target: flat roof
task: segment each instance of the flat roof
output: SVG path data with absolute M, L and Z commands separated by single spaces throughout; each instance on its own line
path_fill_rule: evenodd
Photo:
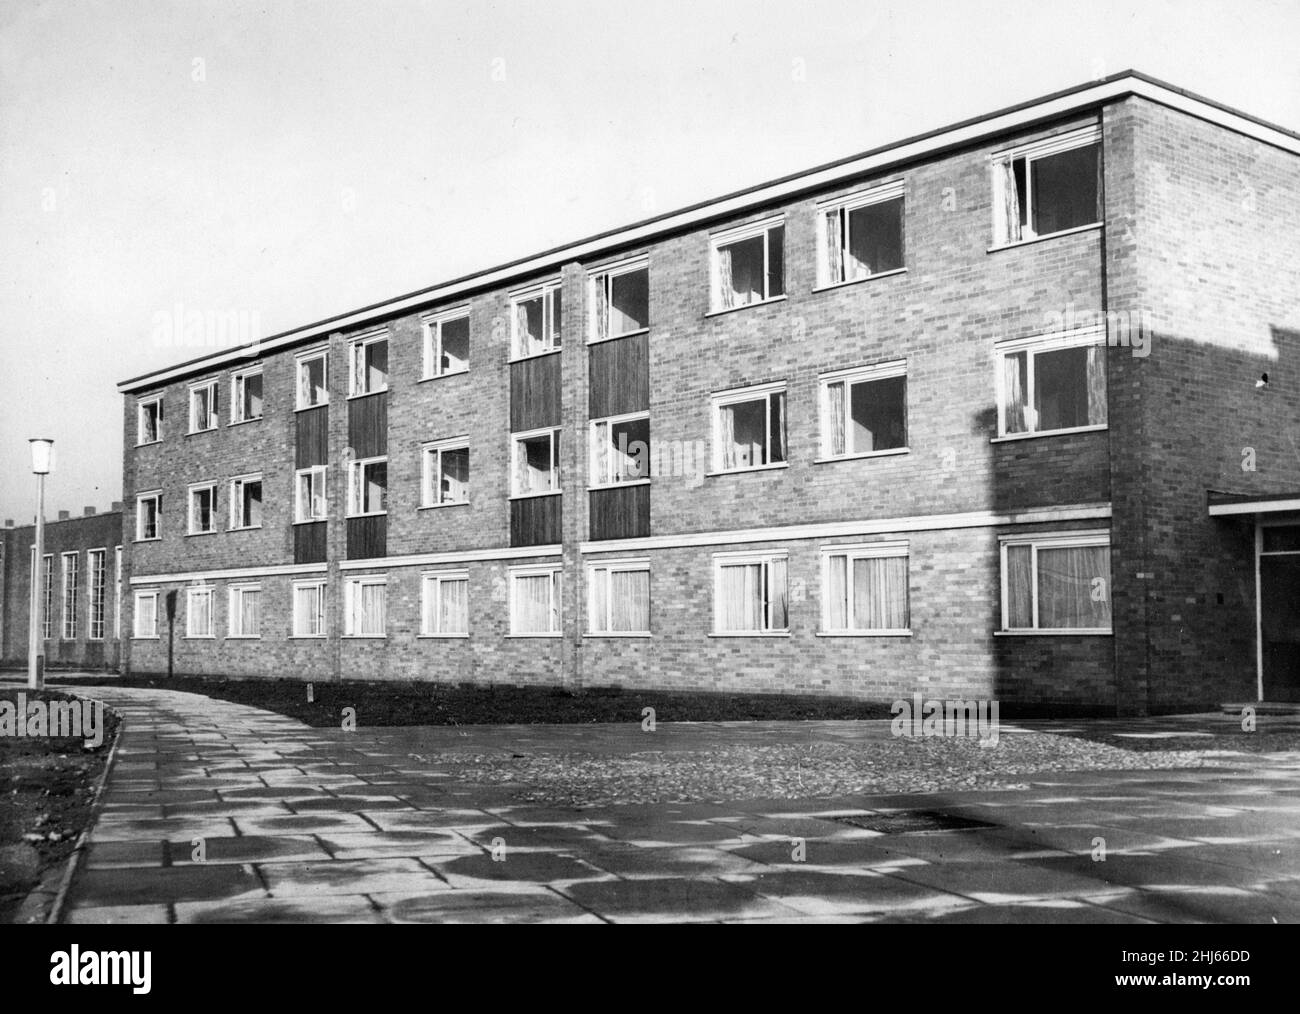
M 122 394 L 139 391 L 316 339 L 334 332 L 481 290 L 520 282 L 576 259 L 587 259 L 778 201 L 808 190 L 829 187 L 858 176 L 899 167 L 953 149 L 988 140 L 1005 133 L 1095 109 L 1131 96 L 1140 96 L 1300 156 L 1300 133 L 1272 124 L 1130 69 L 1112 76 L 924 133 L 852 156 L 609 231 L 270 336 L 125 380 L 116 385 Z

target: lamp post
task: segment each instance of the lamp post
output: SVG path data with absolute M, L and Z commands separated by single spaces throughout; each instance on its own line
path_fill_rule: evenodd
M 33 561 L 32 590 L 28 685 L 31 690 L 41 690 L 44 686 L 44 662 L 43 611 L 45 599 L 44 590 L 44 478 L 53 468 L 53 441 L 49 439 L 31 439 L 32 470 L 37 477 L 37 508 L 35 530 L 35 552 Z

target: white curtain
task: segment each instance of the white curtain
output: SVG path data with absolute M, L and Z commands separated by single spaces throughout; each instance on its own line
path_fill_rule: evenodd
M 312 388 L 309 365 L 307 361 L 299 361 L 298 366 L 298 400 L 300 405 L 305 406 L 313 404 L 312 393 Z
M 245 590 L 240 595 L 240 633 L 245 636 L 258 636 L 260 632 L 260 590 Z
M 1008 546 L 1006 552 L 1007 570 L 1006 579 L 1008 616 L 1004 617 L 1004 628 L 1009 629 L 1017 629 L 1033 627 L 1032 602 L 1032 550 L 1030 546 Z
M 1001 182 L 1002 198 L 1002 206 L 1000 219 L 1003 223 L 1003 240 L 1008 243 L 1021 241 L 1022 237 L 1021 217 L 1018 190 L 1014 168 L 1015 160 L 1008 160 L 995 167 Z
M 1026 353 L 1020 352 L 1006 355 L 1003 360 L 1004 431 L 1008 434 L 1026 432 L 1026 408 L 1024 384 L 1026 365 Z
M 730 247 L 720 247 L 717 252 L 718 278 L 718 306 L 723 309 L 729 309 L 736 305 L 732 274 L 732 255 Z
M 845 438 L 845 383 L 837 382 L 827 386 L 827 401 L 829 445 L 828 454 L 834 456 L 845 454 L 847 450 Z
M 734 406 L 724 406 L 719 409 L 719 432 L 718 437 L 721 450 L 721 469 L 732 469 L 738 466 L 735 429 Z
M 468 633 L 468 579 L 448 579 L 440 582 L 438 601 L 438 633 Z
M 317 586 L 303 586 L 294 589 L 295 605 L 295 635 L 300 636 L 313 636 L 322 633 L 322 626 L 320 590 Z
M 551 598 L 553 574 L 516 576 L 515 581 L 515 633 L 547 633 L 559 627 L 552 627 L 553 613 Z
M 842 209 L 835 209 L 825 214 L 827 254 L 827 282 L 833 284 L 845 280 Z
M 211 632 L 211 608 L 212 598 L 210 592 L 191 592 L 188 598 L 188 636 L 208 636 Z
M 769 630 L 785 630 L 788 626 L 787 561 L 783 558 L 770 560 L 767 566 L 767 617 Z
M 827 570 L 826 606 L 825 610 L 827 630 L 844 630 L 848 628 L 847 593 L 847 557 L 842 555 L 829 556 Z
M 364 353 L 362 344 L 358 342 L 352 345 L 351 349 L 352 357 L 351 388 L 351 394 L 360 394 L 365 392 Z
M 1105 545 L 1061 548 L 1040 548 L 1038 552 L 1038 604 L 1040 628 L 1067 628 L 1080 629 L 1107 628 L 1111 625 L 1110 586 L 1110 550 Z
M 1088 348 L 1087 379 L 1088 424 L 1101 424 L 1107 422 L 1107 401 L 1105 359 L 1105 345 L 1093 345 Z
M 589 590 L 589 629 L 594 633 L 608 632 L 609 627 L 609 592 L 610 574 L 607 569 L 599 568 L 591 571 Z
M 592 450 L 593 472 L 593 485 L 607 484 L 611 478 L 609 467 L 610 443 L 610 435 L 611 429 L 608 423 L 600 422 L 593 427 L 593 445 Z
M 763 617 L 763 603 L 761 593 L 762 565 L 757 563 L 723 565 L 720 569 L 720 597 L 718 622 L 720 631 L 746 631 L 762 629 Z
M 357 635 L 382 635 L 385 630 L 385 604 L 386 586 L 382 584 L 363 584 L 359 583 L 352 586 L 352 634 Z
M 609 296 L 609 289 L 611 285 L 610 276 L 604 275 L 596 278 L 595 291 L 595 321 L 596 337 L 601 338 L 608 337 L 610 333 L 609 320 L 610 315 Z
M 867 630 L 887 630 L 906 629 L 908 625 L 908 560 L 906 556 L 854 559 L 853 575 L 854 629 Z
M 619 632 L 641 632 L 649 630 L 649 572 L 644 570 L 632 571 L 616 571 L 609 573 L 610 619 L 610 629 Z

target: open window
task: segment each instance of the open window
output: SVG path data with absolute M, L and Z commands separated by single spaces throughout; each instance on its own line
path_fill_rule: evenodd
M 822 419 L 822 458 L 829 459 L 860 457 L 905 450 L 907 445 L 906 361 L 897 361 L 825 374 L 820 378 Z
M 712 311 L 717 312 L 771 300 L 784 295 L 784 219 L 777 217 L 718 233 L 711 237 Z
M 159 395 L 148 399 L 143 400 L 138 403 L 138 422 L 137 445 L 144 445 L 161 441 L 163 436 L 162 430 L 164 406 L 163 397 Z
M 353 460 L 349 464 L 348 503 L 348 517 L 384 514 L 387 508 L 387 461 L 386 456 Z
M 218 425 L 219 384 L 217 380 L 213 379 L 199 384 L 192 385 L 189 390 L 190 432 L 195 433 L 216 429 Z
M 424 336 L 424 369 L 423 374 L 425 379 L 466 372 L 469 367 L 470 314 L 468 306 L 426 317 L 423 322 Z
M 562 294 L 559 280 L 523 292 L 514 294 L 511 298 L 514 358 L 522 358 L 560 350 L 562 343 Z
M 162 494 L 160 490 L 137 495 L 136 530 L 136 541 L 148 541 L 161 539 L 161 506 Z
M 329 403 L 327 374 L 328 354 L 326 350 L 322 349 L 299 355 L 296 361 L 297 388 L 296 397 L 296 407 L 301 410 Z
M 819 205 L 817 212 L 819 255 L 818 270 L 818 286 L 830 286 L 851 282 L 902 269 L 904 265 L 903 211 L 903 182 L 897 182 Z
M 715 394 L 712 399 L 714 436 L 714 470 L 719 472 L 742 471 L 782 464 L 786 461 L 785 418 L 785 383 L 775 383 Z
M 995 245 L 1007 245 L 1101 223 L 1104 219 L 1100 126 L 1091 126 L 1000 153 L 993 160 Z
M 591 292 L 592 308 L 590 341 L 594 342 L 639 333 L 649 328 L 648 259 L 638 259 L 603 269 L 591 276 Z
M 195 535 L 213 533 L 217 531 L 217 483 L 211 482 L 189 486 L 188 534 Z
M 327 483 L 327 466 L 313 466 L 297 470 L 295 474 L 295 521 L 301 523 L 325 520 L 328 516 Z
M 231 530 L 259 528 L 262 524 L 262 478 L 260 474 L 234 478 L 230 483 L 230 507 L 231 513 L 230 526 Z
M 467 439 L 459 438 L 427 444 L 423 448 L 423 507 L 431 507 L 469 503 L 469 448 Z
M 591 421 L 591 467 L 590 482 L 593 487 L 627 484 L 649 479 L 650 466 L 650 423 L 648 411 Z
M 232 392 L 231 423 L 238 423 L 261 419 L 263 415 L 263 369 L 260 366 L 236 373 L 232 377 Z
M 384 330 L 354 339 L 350 344 L 350 366 L 349 393 L 353 398 L 385 391 L 388 386 L 388 331 Z
M 556 493 L 560 492 L 559 475 L 560 431 L 556 427 L 513 435 L 513 495 L 517 497 Z
M 1033 337 L 998 343 L 996 347 L 998 367 L 999 436 L 1046 434 L 1105 427 L 1107 420 L 1107 397 L 1104 328 L 1089 328 L 1059 335 Z

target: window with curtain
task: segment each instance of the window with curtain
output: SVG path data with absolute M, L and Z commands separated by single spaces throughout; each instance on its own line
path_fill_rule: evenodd
M 234 637 L 255 638 L 260 636 L 260 606 L 261 592 L 259 586 L 232 586 L 230 590 L 229 615 L 229 636 Z
M 320 582 L 297 583 L 293 587 L 293 631 L 295 637 L 323 637 L 326 633 L 325 610 L 325 584 Z
M 232 381 L 232 404 L 233 422 L 251 421 L 262 418 L 263 413 L 262 402 L 263 376 L 261 368 L 234 374 Z
M 787 574 L 787 560 L 785 555 L 721 556 L 715 557 L 715 633 L 764 633 L 785 632 L 789 629 Z
M 328 403 L 328 392 L 326 380 L 327 353 L 321 353 L 299 358 L 297 362 L 297 407 L 301 409 Z
M 560 431 L 556 429 L 516 435 L 513 442 L 513 495 L 522 496 L 559 491 L 559 447 Z
M 649 325 L 648 300 L 648 267 L 644 258 L 630 263 L 612 267 L 592 277 L 592 301 L 591 340 L 596 341 L 632 334 L 645 330 Z
M 511 633 L 515 635 L 558 635 L 561 629 L 560 618 L 560 570 L 554 569 L 512 571 L 510 577 L 511 611 Z
M 720 311 L 761 302 L 784 295 L 784 223 L 778 219 L 738 228 L 713 237 L 711 244 L 714 282 L 712 310 Z
M 785 421 L 785 388 L 781 385 L 719 395 L 713 398 L 715 438 L 714 467 L 715 471 L 738 471 L 786 462 Z
M 903 268 L 903 201 L 900 185 L 886 189 L 885 194 L 899 192 L 901 196 L 859 195 L 820 210 L 823 258 L 819 266 L 819 284 L 834 285 L 863 279 Z
M 327 516 L 327 466 L 314 466 L 298 470 L 296 474 L 295 509 L 295 520 L 301 522 L 324 520 Z
M 1075 335 L 1006 343 L 1000 350 L 1000 435 L 1057 432 L 1107 424 L 1106 351 L 1104 332 L 1089 331 Z
M 910 627 L 908 550 L 906 545 L 870 545 L 854 547 L 836 547 L 824 552 L 823 630 L 833 633 L 896 633 L 908 631 Z
M 592 565 L 588 570 L 588 629 L 590 633 L 609 634 L 648 634 L 650 630 L 650 576 L 649 561 L 614 561 Z
M 137 541 L 157 539 L 161 537 L 160 532 L 161 493 L 153 493 L 139 496 L 137 500 Z
M 820 379 L 823 394 L 822 453 L 825 458 L 845 457 L 906 448 L 907 441 L 905 362 L 897 362 L 826 375 Z
M 470 327 L 469 309 L 450 311 L 424 320 L 424 378 L 439 377 L 468 371 Z
M 633 482 L 649 478 L 650 421 L 648 413 L 637 413 L 632 415 L 593 420 L 591 424 L 591 486 L 603 486 Z
M 345 637 L 383 637 L 386 632 L 386 582 L 382 579 L 359 578 L 349 580 L 345 586 L 345 606 L 346 610 Z
M 423 506 L 429 507 L 442 505 L 467 503 L 469 495 L 469 449 L 466 443 L 456 441 L 427 445 L 424 449 L 424 493 Z
M 138 638 L 157 638 L 157 609 L 158 597 L 157 592 L 137 592 L 134 597 L 133 622 L 133 637 Z
M 214 636 L 213 627 L 213 588 L 189 588 L 186 594 L 186 636 L 193 638 L 205 638 Z
M 427 574 L 422 577 L 421 631 L 422 636 L 462 636 L 468 634 L 468 574 L 464 572 Z
M 137 443 L 142 445 L 162 440 L 163 402 L 161 396 L 138 403 L 138 424 Z
M 348 516 L 357 516 L 386 513 L 387 505 L 387 458 L 357 459 L 349 463 Z
M 262 480 L 260 476 L 248 476 L 231 480 L 231 529 L 259 528 L 262 523 Z
M 190 488 L 190 503 L 189 534 L 202 534 L 215 532 L 217 527 L 216 510 L 216 485 L 211 484 Z
M 1086 533 L 1082 535 L 1003 540 L 1003 630 L 1072 630 L 1090 632 L 1110 632 L 1112 619 L 1110 590 L 1111 580 L 1109 536 Z
M 216 428 L 218 424 L 218 382 L 214 380 L 203 384 L 190 388 L 190 432 L 199 432 Z
M 387 389 L 388 371 L 388 340 L 386 334 L 384 336 L 363 338 L 353 342 L 350 347 L 350 373 L 349 392 L 353 397 L 381 392 Z
M 1030 144 L 1002 155 L 993 165 L 995 221 L 995 244 L 1009 244 L 1095 224 L 1104 221 L 1100 128 L 1090 127 Z
M 512 300 L 512 316 L 514 332 L 514 355 L 516 359 L 558 350 L 562 345 L 562 298 L 559 283 L 554 283 L 537 290 L 515 296 Z

